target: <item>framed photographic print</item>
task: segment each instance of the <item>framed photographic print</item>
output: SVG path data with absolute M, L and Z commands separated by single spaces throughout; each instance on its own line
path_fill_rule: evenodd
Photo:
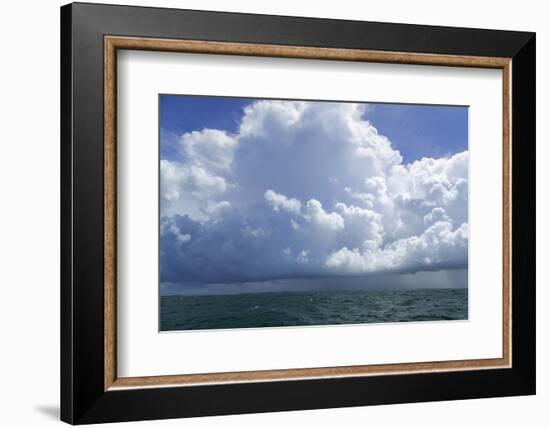
M 62 194 L 61 395 L 62 420 L 74 424 L 535 394 L 535 37 L 533 33 L 75 3 L 61 8 Z

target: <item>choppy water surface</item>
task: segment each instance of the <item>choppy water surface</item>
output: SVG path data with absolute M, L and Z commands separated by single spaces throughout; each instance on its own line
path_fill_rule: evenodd
M 161 331 L 178 330 L 217 329 L 263 327 L 319 325 L 396 322 L 450 320 L 464 320 L 468 318 L 468 300 L 467 289 L 422 289 L 424 290 L 362 291 L 339 291 L 289 292 L 186 296 L 182 295 L 161 296 Z

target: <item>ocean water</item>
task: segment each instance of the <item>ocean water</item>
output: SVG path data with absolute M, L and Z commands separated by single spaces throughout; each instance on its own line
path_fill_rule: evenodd
M 324 291 L 256 293 L 224 295 L 179 295 L 161 296 L 160 319 L 160 331 L 293 326 L 398 322 L 417 321 L 462 320 L 468 319 L 468 289 L 420 289 L 422 290 L 360 291 Z

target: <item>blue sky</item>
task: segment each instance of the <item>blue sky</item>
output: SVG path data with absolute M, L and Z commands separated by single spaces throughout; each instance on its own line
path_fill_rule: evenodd
M 443 273 L 467 270 L 468 111 L 466 107 L 322 102 L 213 97 L 160 95 L 160 100 L 161 292 L 167 293 L 215 289 L 225 284 L 227 290 L 273 291 L 301 286 L 310 288 L 321 283 L 356 288 L 364 282 L 380 287 L 381 281 L 389 287 L 463 286 L 467 274 L 449 275 Z
M 439 157 L 467 150 L 468 138 L 468 109 L 462 106 L 436 106 L 426 105 L 370 103 L 367 111 L 368 120 L 374 123 L 378 131 L 390 139 L 394 147 L 400 151 L 406 163 L 425 157 Z M 179 135 L 206 128 L 220 129 L 235 132 L 245 107 L 253 103 L 254 99 L 246 98 L 195 96 L 161 95 L 159 100 L 160 108 L 160 129 Z

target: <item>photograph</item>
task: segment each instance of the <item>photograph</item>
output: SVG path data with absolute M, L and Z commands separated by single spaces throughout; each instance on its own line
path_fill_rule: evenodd
M 45 380 L 32 385 L 32 397 L 13 407 L 8 425 L 42 426 L 41 421 L 87 424 L 147 421 L 151 424 L 213 421 L 248 426 L 312 425 L 322 427 L 368 420 L 377 425 L 422 422 L 427 410 L 436 422 L 453 413 L 458 427 L 478 424 L 480 414 L 490 414 L 502 428 L 521 425 L 524 415 L 541 415 L 540 380 L 548 381 L 548 370 L 537 370 L 541 311 L 537 311 L 537 244 L 546 242 L 537 229 L 537 191 L 537 116 L 538 73 L 537 48 L 546 36 L 541 16 L 524 7 L 460 9 L 434 16 L 434 5 L 392 5 L 316 8 L 314 17 L 297 2 L 252 8 L 236 5 L 70 3 L 46 14 L 45 5 L 13 23 L 38 28 L 40 42 L 50 36 L 53 49 L 20 49 L 36 45 L 34 34 L 9 28 L 23 40 L 6 46 L 25 53 L 8 70 L 14 111 L 21 113 L 6 147 L 28 149 L 20 130 L 40 130 L 34 155 L 6 156 L 14 166 L 9 179 L 14 218 L 36 213 L 41 223 L 4 221 L 13 237 L 9 252 L 24 255 L 20 264 L 7 263 L 13 272 L 5 290 L 32 291 L 32 317 L 22 317 L 18 296 L 3 299 L 14 309 L 5 324 L 21 321 L 12 333 L 16 358 L 55 346 L 49 357 L 14 372 L 7 388 L 28 397 L 21 376 Z M 25 71 L 52 62 L 37 81 Z M 51 204 L 55 228 L 41 216 Z M 22 340 L 21 332 L 37 330 L 36 340 Z M 52 235 L 25 239 L 23 231 Z M 21 87 L 30 87 L 35 96 L 21 96 Z M 43 286 L 59 283 L 58 293 Z
M 468 321 L 468 195 L 469 191 L 468 106 L 405 104 L 358 101 L 281 99 L 175 94 L 159 94 L 159 331 L 368 324 L 372 323 Z

